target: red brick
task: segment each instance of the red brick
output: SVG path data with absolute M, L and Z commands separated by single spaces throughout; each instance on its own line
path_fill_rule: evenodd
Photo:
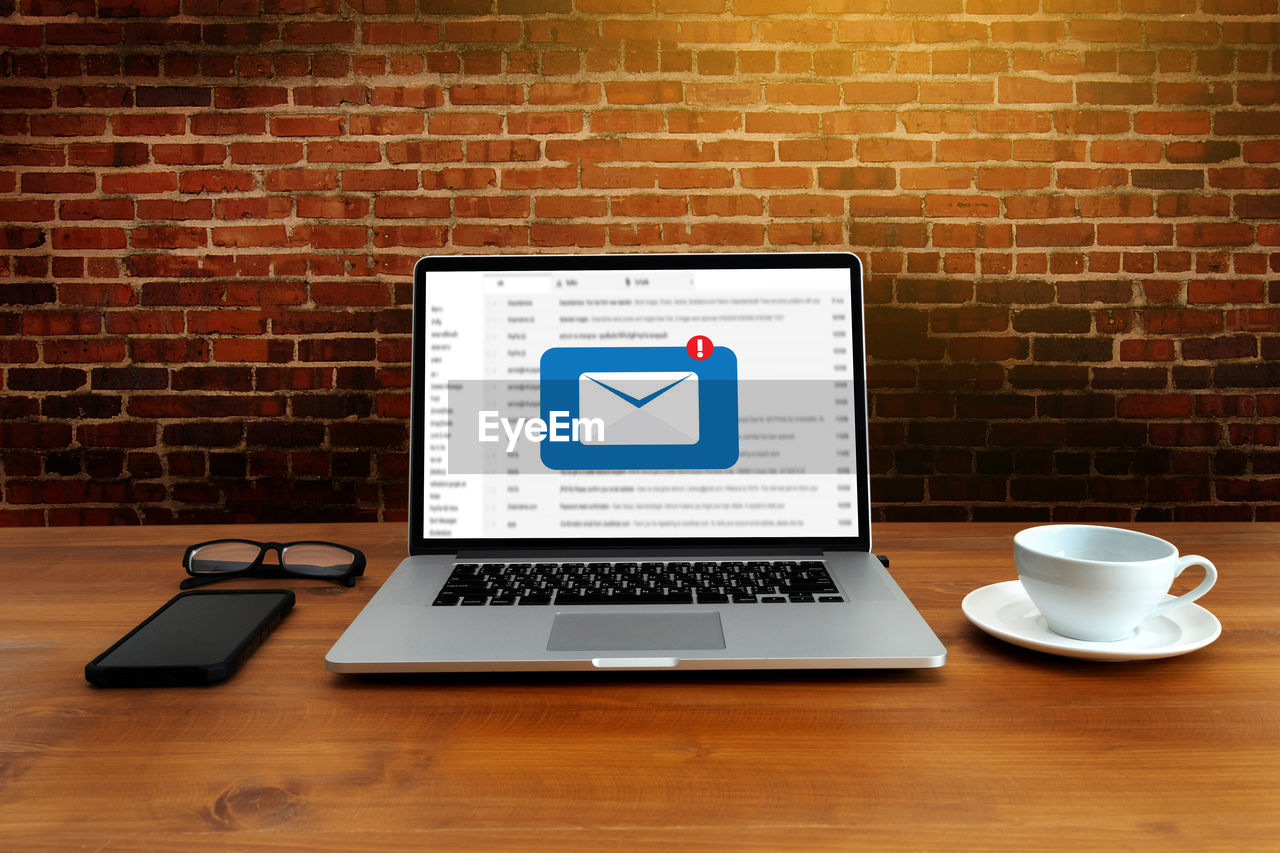
M 939 162 L 964 162 L 1005 161 L 1010 159 L 1012 148 L 1011 141 L 1003 139 L 972 139 L 962 140 L 944 139 L 938 141 L 935 159 Z
M 71 340 L 47 340 L 42 344 L 43 359 L 46 364 L 99 364 L 124 362 L 127 350 L 125 340 L 114 338 L 94 338 Z
M 1246 142 L 1243 146 L 1243 159 L 1247 162 L 1280 162 L 1280 141 L 1274 140 L 1255 140 Z
M 1221 313 L 1212 311 L 1170 308 L 1147 308 L 1142 313 L 1143 325 L 1148 333 L 1157 334 L 1174 334 L 1178 335 L 1217 332 L 1222 330 L 1224 321 Z
M 1159 142 L 1138 140 L 1097 140 L 1091 144 L 1091 161 L 1106 163 L 1155 163 L 1161 161 L 1163 153 L 1162 146 Z
M 934 227 L 934 246 L 942 247 L 977 248 L 975 247 L 1002 248 L 1011 246 L 1013 239 L 1013 228 L 1006 225 L 978 225 L 938 223 Z
M 158 143 L 151 146 L 151 153 L 157 163 L 169 165 L 215 165 L 225 163 L 227 156 L 227 147 L 219 144 Z
M 1174 235 L 1173 226 L 1159 223 L 1127 224 L 1111 223 L 1100 223 L 1097 227 L 1097 241 L 1099 245 L 1153 246 L 1172 245 Z
M 185 134 L 187 130 L 187 120 L 185 115 L 165 113 L 163 114 L 132 114 L 116 115 L 111 118 L 111 126 L 116 136 L 172 136 Z M 94 133 L 83 133 L 82 135 L 99 135 Z
M 59 145 L 12 144 L 0 144 L 0 165 L 45 166 L 63 166 L 66 162 L 65 146 Z
M 218 220 L 256 220 L 285 218 L 293 213 L 293 205 L 291 199 L 278 197 L 269 197 L 265 198 L 226 198 L 214 200 L 214 215 Z
M 1094 225 L 1087 223 L 1066 223 L 1041 225 L 1028 223 L 1016 225 L 1016 237 L 1018 246 L 1085 246 L 1094 244 Z
M 342 116 L 302 115 L 278 115 L 271 118 L 271 135 L 279 137 L 306 136 L 340 136 L 344 130 L 344 120 Z
M 32 199 L 34 200 L 0 200 L 0 220 L 10 223 L 52 221 L 58 213 L 53 200 Z
M 426 23 L 397 21 L 393 23 L 371 22 L 363 26 L 363 40 L 365 44 L 437 44 L 440 40 L 440 27 L 434 23 Z
M 256 109 L 288 103 L 288 90 L 282 87 L 264 87 L 243 86 L 232 88 L 218 88 L 214 90 L 214 106 L 219 109 Z
M 190 116 L 190 128 L 192 133 L 201 136 L 252 135 L 260 135 L 265 133 L 267 124 L 266 116 L 261 114 L 221 113 L 204 113 Z
M 1254 242 L 1255 235 L 1252 227 L 1244 223 L 1197 223 L 1177 225 L 1177 244 L 1185 246 L 1247 246 Z
M 338 171 L 310 168 L 308 169 L 289 169 L 266 171 L 263 176 L 263 184 L 265 189 L 272 192 L 314 191 L 335 189 L 339 186 Z
M 444 90 L 438 86 L 404 86 L 402 87 L 376 87 L 371 91 L 369 103 L 375 106 L 385 106 L 415 108 L 432 108 L 444 105 Z
M 1273 219 L 1280 218 L 1280 196 L 1268 195 L 1241 195 L 1234 198 L 1237 217 L 1251 219 Z
M 1141 112 L 1134 117 L 1134 128 L 1137 133 L 1155 135 L 1181 135 L 1208 136 L 1211 128 L 1211 118 L 1209 112 Z
M 435 113 L 428 118 L 428 130 L 430 135 L 496 135 L 500 133 L 503 121 L 501 115 L 486 113 Z
M 865 162 L 884 162 L 927 161 L 933 158 L 933 143 L 926 140 L 879 138 L 865 138 L 858 141 L 857 150 L 859 159 Z
M 438 248 L 446 245 L 448 236 L 448 226 L 423 225 L 421 226 L 382 226 L 375 229 L 373 245 L 379 247 L 405 246 Z
M 64 201 L 59 206 L 59 217 L 65 221 L 90 220 L 132 220 L 134 215 L 132 202 L 127 199 L 95 200 L 88 199 L 86 200 Z
M 977 188 L 985 190 L 1016 189 L 1039 189 L 1049 186 L 1052 172 L 1047 168 L 1031 167 L 1003 167 L 986 166 L 978 168 Z
M 841 101 L 841 89 L 835 84 L 799 83 L 766 84 L 765 91 L 765 102 L 772 103 L 803 105 L 838 105 Z
M 1073 101 L 1073 84 L 1065 81 L 1048 81 L 1035 78 L 1023 77 L 1005 76 L 998 79 L 998 102 L 1003 103 L 1068 103 Z
M 931 195 L 924 200 L 924 211 L 927 216 L 950 217 L 993 217 L 999 214 L 999 199 L 985 196 L 953 196 Z M 865 214 L 865 208 L 860 204 L 855 204 L 853 209 Z M 915 201 L 907 207 L 919 207 L 919 200 Z M 908 203 L 914 201 L 907 198 Z
M 524 102 L 524 86 L 509 84 L 454 84 L 447 89 L 450 103 L 457 105 L 471 106 L 476 105 L 516 105 Z
M 348 128 L 350 133 L 356 135 L 387 135 L 392 136 L 421 134 L 426 126 L 424 116 L 388 113 L 386 114 L 352 115 L 348 117 Z
M 124 248 L 126 244 L 126 232 L 119 228 L 57 228 L 52 230 L 52 244 L 54 249 L 117 249 Z
M 334 225 L 317 225 L 312 228 L 310 236 L 310 244 L 317 248 L 327 249 L 340 248 L 361 248 L 367 245 L 369 239 L 368 230 L 365 226 Z
M 342 21 L 330 21 L 326 22 L 289 22 L 284 24 L 281 33 L 282 41 L 287 44 L 353 44 L 355 34 L 355 23 Z
M 103 45 L 118 44 L 122 39 L 123 25 L 103 23 L 50 23 L 45 26 L 45 42 L 50 45 Z
M 415 190 L 419 184 L 418 174 L 414 170 L 396 169 L 389 170 L 373 169 L 371 170 L 343 170 L 341 174 L 341 186 L 346 191 L 352 192 L 398 190 Z
M 288 245 L 284 225 L 269 225 L 265 226 L 225 226 L 211 228 L 213 245 L 230 247 L 282 246 Z
M 330 142 L 311 142 L 306 144 L 306 160 L 311 163 L 376 163 L 382 160 L 381 146 L 375 142 L 332 141 Z M 290 160 L 274 162 L 295 162 Z
M 1188 304 L 1220 303 L 1262 303 L 1264 299 L 1264 286 L 1262 281 L 1219 280 L 1209 281 L 1200 280 L 1188 282 L 1187 300 Z
M 232 164 L 273 164 L 294 163 L 302 161 L 304 148 L 303 143 L 293 142 L 282 143 L 270 142 L 249 142 L 231 143 L 229 147 Z
M 601 93 L 599 84 L 587 83 L 535 83 L 529 87 L 528 100 L 529 104 L 556 105 L 594 105 L 600 103 Z
M 1119 352 L 1121 361 L 1149 361 L 1170 362 L 1175 360 L 1175 350 L 1173 341 L 1136 339 L 1137 340 L 1121 340 Z
M 80 114 L 43 114 L 37 113 L 30 118 L 30 134 L 34 137 L 91 137 L 104 135 L 107 125 L 107 117 L 102 115 Z
M 305 219 L 355 219 L 362 218 L 368 213 L 369 202 L 364 198 L 300 196 L 296 199 L 298 216 Z
M 953 82 L 941 83 L 927 82 L 920 84 L 919 102 L 925 104 L 990 104 L 994 101 L 993 85 L 989 82 Z
M 541 153 L 541 145 L 536 139 L 503 139 L 474 141 L 466 143 L 466 160 L 470 162 L 528 162 L 540 159 Z

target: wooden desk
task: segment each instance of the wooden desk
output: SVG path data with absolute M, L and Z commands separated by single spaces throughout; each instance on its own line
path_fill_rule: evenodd
M 1219 641 L 1188 656 L 1141 663 L 1097 663 L 1052 657 L 1006 645 L 970 627 L 960 611 L 961 598 L 977 586 L 1014 577 L 1010 538 L 1019 525 L 885 525 L 877 530 L 877 551 L 891 554 L 894 575 L 950 650 L 948 664 L 939 670 L 785 674 L 356 678 L 327 673 L 322 655 L 399 561 L 405 548 L 403 525 L 38 529 L 0 531 L 0 846 L 10 850 L 86 849 L 591 850 L 1012 849 L 1280 849 L 1280 524 L 1143 526 L 1218 563 L 1222 579 L 1203 601 L 1225 625 Z M 184 545 L 232 533 L 276 540 L 316 537 L 357 545 L 370 558 L 367 579 L 354 589 L 296 581 L 297 607 L 233 680 L 212 688 L 103 690 L 83 681 L 83 665 L 176 592 Z

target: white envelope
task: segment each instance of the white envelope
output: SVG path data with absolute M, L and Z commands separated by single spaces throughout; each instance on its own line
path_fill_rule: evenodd
M 699 442 L 698 375 L 687 371 L 669 372 L 592 372 L 579 374 L 579 418 L 603 421 L 603 437 L 590 430 L 583 430 L 581 444 L 602 445 L 689 445 Z

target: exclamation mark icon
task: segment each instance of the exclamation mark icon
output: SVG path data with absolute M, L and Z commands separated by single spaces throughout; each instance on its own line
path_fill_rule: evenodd
M 709 337 L 702 335 L 697 335 L 689 339 L 686 345 L 686 350 L 690 357 L 696 360 L 701 361 L 705 360 L 710 357 L 715 347 Z

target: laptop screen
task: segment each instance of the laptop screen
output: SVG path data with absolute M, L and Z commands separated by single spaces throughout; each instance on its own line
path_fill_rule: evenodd
M 862 541 L 867 537 L 866 436 L 860 264 L 853 254 L 672 255 L 424 257 L 414 272 L 414 400 L 411 544 L 419 551 L 480 545 L 618 545 L 640 541 L 733 543 Z

